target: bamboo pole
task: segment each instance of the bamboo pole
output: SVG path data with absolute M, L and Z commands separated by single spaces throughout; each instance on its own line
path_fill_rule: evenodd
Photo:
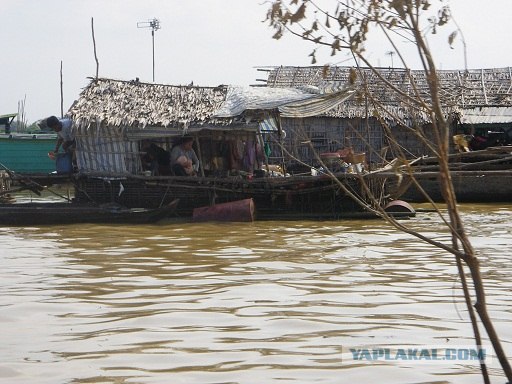
M 268 157 L 267 156 L 265 153 L 265 142 L 261 131 L 258 127 L 258 135 L 260 139 L 261 143 L 265 166 L 265 168 L 267 172 L 267 174 L 270 172 L 269 169 Z
M 94 54 L 96 65 L 96 79 L 98 79 L 99 69 L 99 61 L 97 56 L 96 45 L 94 30 L 94 20 L 92 16 L 91 18 L 91 27 L 93 44 Z
M 63 102 L 63 62 L 61 59 L 60 66 L 60 104 L 61 114 L 61 118 L 64 117 Z
M 199 162 L 200 170 L 201 177 L 205 177 L 204 171 L 204 167 L 202 157 L 202 153 L 200 144 L 199 135 L 197 135 L 196 138 L 197 153 Z

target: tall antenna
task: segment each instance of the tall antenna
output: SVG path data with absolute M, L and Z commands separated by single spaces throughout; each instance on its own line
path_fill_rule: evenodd
M 393 61 L 393 57 L 396 53 L 393 51 L 387 51 L 385 54 L 389 56 L 390 56 L 391 60 L 391 68 L 394 68 Z
M 152 40 L 152 55 L 153 61 L 152 59 L 153 67 L 153 82 L 155 82 L 155 54 L 154 35 L 155 31 L 159 30 L 161 28 L 160 26 L 160 22 L 158 19 L 154 18 L 151 20 L 149 20 L 145 22 L 138 22 L 137 24 L 137 28 L 151 28 Z

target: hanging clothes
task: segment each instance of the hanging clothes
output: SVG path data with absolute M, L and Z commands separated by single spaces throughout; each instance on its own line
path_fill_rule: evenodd
M 246 141 L 245 146 L 245 150 L 243 160 L 243 165 L 245 170 L 251 172 L 255 169 L 256 157 L 256 150 L 255 145 L 253 140 L 250 139 Z
M 230 155 L 229 159 L 230 169 L 233 170 L 240 170 L 242 166 L 241 161 L 243 157 L 244 150 L 244 146 L 243 142 L 239 139 L 235 139 L 235 140 L 230 141 Z
M 265 142 L 264 147 L 264 152 L 266 157 L 268 158 L 270 157 L 272 150 L 271 152 L 271 147 L 269 143 L 270 142 Z

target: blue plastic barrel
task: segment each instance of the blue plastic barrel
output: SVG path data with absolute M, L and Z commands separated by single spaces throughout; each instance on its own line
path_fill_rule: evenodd
M 71 173 L 73 169 L 72 164 L 72 155 L 69 153 L 60 153 L 56 155 L 56 170 L 58 174 L 64 174 Z

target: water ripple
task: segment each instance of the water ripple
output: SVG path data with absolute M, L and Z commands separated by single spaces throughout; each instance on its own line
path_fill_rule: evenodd
M 271 382 L 328 383 L 377 380 L 392 383 L 481 383 L 478 368 L 471 364 L 426 364 L 383 360 L 372 365 L 352 359 L 349 349 L 370 346 L 407 347 L 421 345 L 472 345 L 472 335 L 453 257 L 379 221 L 343 222 L 263 222 L 236 224 L 199 224 L 183 223 L 149 226 L 100 226 L 84 225 L 44 228 L 7 229 L 0 236 L 0 288 L 0 326 L 9 332 L 1 332 L 0 380 L 12 383 L 267 383 Z M 512 305 L 510 275 L 512 271 L 512 207 L 465 206 L 464 222 L 482 262 L 490 311 L 507 350 L 512 356 Z M 450 241 L 434 214 L 424 214 L 408 223 L 441 241 Z M 500 375 L 495 365 L 491 367 L 493 375 Z

